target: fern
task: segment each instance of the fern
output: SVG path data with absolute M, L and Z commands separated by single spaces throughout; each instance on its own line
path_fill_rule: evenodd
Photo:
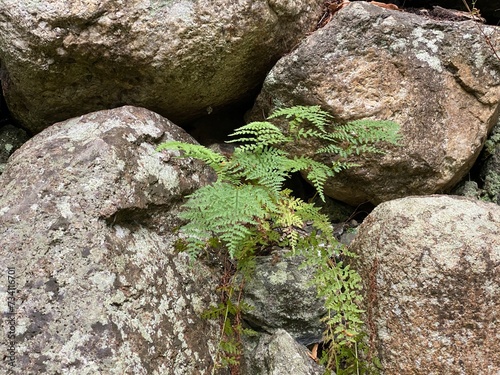
M 271 191 L 264 186 L 242 185 L 232 184 L 218 180 L 213 184 L 201 188 L 191 195 L 184 207 L 185 209 L 179 216 L 189 222 L 181 229 L 187 237 L 188 249 L 190 241 L 195 241 L 198 247 L 200 240 L 207 240 L 215 236 L 219 237 L 227 247 L 231 257 L 235 258 L 236 252 L 242 247 L 244 242 L 255 233 L 253 228 L 259 226 L 259 222 L 267 219 L 272 212 L 277 212 L 278 208 L 270 195 Z
M 270 122 L 253 122 L 251 123 L 239 128 L 233 133 L 230 136 L 239 138 L 229 141 L 229 143 L 237 143 L 250 142 L 250 144 L 240 146 L 240 150 L 251 151 L 258 147 L 274 145 L 290 142 L 290 138 L 285 136 L 279 128 Z
M 317 207 L 293 196 L 291 191 L 283 188 L 284 183 L 294 172 L 303 172 L 324 201 L 324 184 L 338 172 L 356 165 L 348 161 L 349 157 L 366 152 L 381 153 L 378 142 L 398 144 L 398 124 L 386 121 L 360 120 L 345 124 L 335 124 L 331 115 L 318 107 L 295 106 L 276 110 L 268 119 L 281 120 L 280 127 L 268 121 L 251 123 L 235 130 L 231 142 L 236 145 L 233 155 L 227 157 L 202 146 L 176 142 L 165 142 L 157 150 L 180 150 L 182 157 L 190 157 L 202 160 L 215 170 L 217 182 L 199 189 L 189 196 L 180 215 L 187 223 L 180 229 L 184 240 L 178 247 L 186 250 L 193 260 L 202 252 L 214 247 L 225 247 L 230 258 L 236 262 L 236 270 L 246 278 L 251 272 L 255 256 L 259 251 L 276 245 L 290 248 L 292 254 L 305 257 L 304 265 L 314 266 L 317 271 L 313 279 L 320 297 L 324 298 L 328 313 L 324 320 L 327 327 L 324 338 L 329 344 L 327 365 L 331 368 L 339 353 L 349 353 L 348 348 L 358 344 L 361 325 L 359 303 L 361 281 L 358 274 L 340 260 L 353 256 L 335 240 L 330 223 Z M 207 310 L 205 316 L 210 318 L 221 317 L 223 321 L 219 343 L 221 353 L 219 360 L 221 365 L 236 365 L 240 352 L 239 342 L 234 338 L 246 330 L 242 327 L 239 316 L 246 307 L 239 300 L 234 304 L 231 298 L 236 288 L 230 285 L 222 303 Z M 293 155 L 288 149 L 308 139 L 321 144 L 315 154 L 331 154 L 335 156 L 331 165 L 317 161 L 313 155 Z
M 225 162 L 227 162 L 226 158 L 223 155 L 213 151 L 203 146 L 199 145 L 190 144 L 177 141 L 168 141 L 170 142 L 165 142 L 159 145 L 156 150 L 161 151 L 169 149 L 170 150 L 179 150 L 183 151 L 185 157 L 190 157 L 202 160 L 215 170 L 216 174 L 221 174 L 224 169 L 223 167 Z
M 261 185 L 270 188 L 273 194 L 278 194 L 284 182 L 293 170 L 288 164 L 290 160 L 288 159 L 287 155 L 284 151 L 266 146 L 254 148 L 251 152 L 238 147 L 234 152 L 231 164 L 227 167 L 233 175 L 240 180 L 255 186 Z
M 298 127 L 302 125 L 305 121 L 312 124 L 323 133 L 325 132 L 325 125 L 332 121 L 332 116 L 328 113 L 324 111 L 318 106 L 295 106 L 288 108 L 282 108 L 277 110 L 269 116 L 269 119 L 274 119 L 280 117 L 285 117 L 289 122 L 289 132 L 294 133 Z

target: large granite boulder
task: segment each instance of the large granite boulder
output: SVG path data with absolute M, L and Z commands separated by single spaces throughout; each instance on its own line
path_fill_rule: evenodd
M 441 22 L 413 14 L 384 9 L 365 2 L 354 2 L 340 10 L 325 27 L 312 34 L 291 53 L 280 60 L 266 78 L 262 91 L 250 116 L 251 120 L 262 119 L 262 114 L 269 114 L 275 107 L 298 105 L 320 105 L 332 114 L 339 123 L 364 118 L 393 120 L 401 124 L 401 147 L 379 146 L 388 152 L 385 156 L 365 155 L 351 160 L 361 165 L 350 169 L 329 180 L 325 187 L 327 195 L 353 205 L 368 201 L 377 204 L 383 201 L 410 195 L 429 194 L 449 190 L 467 173 L 479 154 L 489 132 L 497 120 L 500 107 L 500 61 L 490 47 L 500 45 L 500 34 L 496 27 L 479 25 L 471 21 L 461 22 Z M 312 154 L 319 146 L 315 143 L 305 143 L 295 150 L 301 154 Z
M 500 316 L 500 212 L 496 204 L 447 196 L 429 196 L 404 198 L 380 204 L 364 221 L 350 249 L 359 255 L 353 264 L 363 278 L 365 298 L 365 320 L 371 353 L 381 360 L 384 375 L 417 374 L 476 374 L 495 375 L 500 373 L 500 328 L 498 324 Z
M 130 0 L 125 3 L 112 0 L 95 0 L 69 3 L 64 0 L 37 1 L 25 0 L 0 0 L 0 56 L 4 94 L 13 116 L 32 131 L 39 131 L 55 122 L 93 111 L 128 104 L 149 108 L 176 122 L 190 119 L 246 97 L 261 84 L 266 74 L 278 58 L 288 51 L 308 32 L 313 29 L 321 13 L 322 0 L 194 0 L 152 1 Z
M 192 268 L 186 255 L 175 252 L 176 229 L 180 224 L 176 216 L 184 195 L 209 182 L 213 176 L 199 163 L 155 152 L 155 144 L 167 139 L 193 141 L 184 131 L 158 115 L 142 108 L 123 107 L 112 110 L 97 112 L 53 125 L 24 144 L 11 158 L 0 180 L 0 264 L 2 271 L 11 266 L 15 275 L 15 324 L 14 367 L 25 374 L 207 374 L 211 371 L 218 334 L 218 324 L 199 317 L 206 307 L 218 301 L 214 289 L 218 278 L 210 269 L 198 263 Z M 0 292 L 2 311 L 8 312 L 6 283 L 2 282 Z M 8 361 L 0 361 L 0 373 L 8 373 Z M 0 342 L 7 343 L 7 329 L 1 329 Z

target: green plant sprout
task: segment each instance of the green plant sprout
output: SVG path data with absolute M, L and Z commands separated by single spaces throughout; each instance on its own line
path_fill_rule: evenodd
M 342 124 L 333 123 L 332 116 L 317 106 L 296 106 L 277 110 L 265 121 L 253 122 L 235 130 L 229 142 L 235 144 L 234 152 L 227 156 L 200 145 L 171 141 L 161 144 L 156 150 L 181 150 L 181 156 L 199 159 L 208 164 L 217 174 L 216 182 L 198 189 L 188 197 L 179 216 L 187 223 L 181 228 L 182 246 L 192 259 L 214 247 L 227 249 L 227 255 L 236 263 L 236 273 L 250 278 L 256 256 L 276 246 L 290 249 L 290 255 L 304 257 L 304 266 L 312 266 L 317 270 L 312 278 L 320 297 L 325 298 L 325 305 L 328 312 L 324 320 L 326 327 L 324 341 L 328 343 L 326 366 L 332 367 L 338 352 L 348 351 L 343 349 L 357 344 L 363 322 L 359 319 L 362 311 L 359 307 L 361 280 L 357 272 L 343 262 L 353 255 L 334 238 L 331 222 L 315 205 L 294 197 L 292 191 L 284 188 L 284 183 L 294 172 L 303 172 L 324 201 L 324 183 L 339 172 L 356 165 L 348 161 L 351 156 L 366 153 L 383 153 L 377 145 L 380 141 L 397 145 L 399 125 L 390 121 L 360 120 Z M 208 309 L 206 315 L 213 318 L 218 316 L 224 319 L 219 345 L 221 354 L 216 360 L 221 365 L 234 365 L 240 349 L 231 336 L 243 330 L 240 324 L 234 329 L 227 325 L 229 315 L 241 322 L 239 315 L 246 307 L 233 302 L 231 296 L 238 287 L 234 284 L 221 305 Z M 329 166 L 306 155 L 292 155 L 286 148 L 309 138 L 322 145 L 315 154 L 335 154 L 334 160 Z M 271 123 L 280 120 L 281 127 Z

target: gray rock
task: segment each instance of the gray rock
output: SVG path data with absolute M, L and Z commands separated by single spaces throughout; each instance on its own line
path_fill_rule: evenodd
M 477 182 L 468 180 L 460 182 L 451 192 L 452 195 L 456 195 L 463 196 L 471 198 L 476 198 L 476 199 L 480 197 L 482 193 L 482 191 L 479 187 Z
M 209 374 L 218 335 L 218 323 L 200 319 L 200 315 L 209 304 L 218 301 L 213 289 L 218 277 L 208 268 L 199 263 L 191 267 L 186 256 L 175 252 L 176 229 L 180 224 L 176 215 L 183 196 L 211 180 L 211 174 L 199 163 L 155 152 L 155 144 L 167 139 L 193 141 L 184 131 L 158 115 L 142 108 L 123 107 L 112 110 L 97 112 L 53 125 L 24 144 L 11 159 L 0 180 L 0 268 L 14 267 L 16 276 L 16 318 L 15 367 L 25 374 Z M 0 288 L 1 311 L 7 311 L 6 283 L 2 281 Z M 7 343 L 6 330 L 1 329 L 0 342 Z M 1 360 L 0 373 L 7 373 L 7 363 Z
M 313 29 L 321 13 L 322 0 L 154 0 L 148 1 L 130 0 L 125 3 L 108 0 L 93 0 L 69 3 L 65 0 L 39 1 L 21 0 L 2 2 L 0 9 L 0 58 L 4 72 L 2 82 L 6 100 L 13 116 L 32 131 L 39 131 L 55 122 L 93 111 L 128 104 L 149 108 L 176 122 L 185 121 L 247 97 L 260 85 L 266 74 L 279 57 L 290 50 L 306 33 Z
M 320 320 L 326 313 L 323 299 L 318 298 L 316 287 L 311 284 L 314 271 L 312 268 L 301 268 L 303 259 L 298 257 L 289 257 L 282 253 L 277 253 L 273 256 L 257 257 L 255 270 L 251 277 L 245 282 L 243 292 L 243 301 L 254 308 L 244 314 L 244 319 L 249 322 L 251 326 L 269 332 L 273 332 L 277 329 L 285 329 L 295 339 L 305 345 L 321 341 L 325 326 Z
M 25 131 L 12 125 L 8 124 L 0 128 L 0 174 L 1 174 L 10 155 L 24 143 L 28 138 L 28 137 Z
M 265 334 L 261 335 L 254 348 L 250 352 L 245 354 L 245 360 L 242 369 L 242 375 L 282 375 L 286 374 L 301 375 L 323 375 L 325 371 L 323 367 L 314 362 L 307 353 L 307 348 L 295 341 L 289 333 L 282 329 L 278 329 L 274 334 L 270 335 Z
M 355 238 L 357 234 L 357 227 L 353 228 L 348 228 L 348 230 L 343 233 L 342 234 L 340 237 L 340 242 L 345 245 L 347 246 L 350 245 Z
M 473 22 L 441 22 L 403 12 L 384 9 L 365 2 L 354 2 L 339 11 L 325 27 L 312 34 L 291 53 L 280 60 L 268 75 L 251 116 L 251 120 L 262 119 L 262 113 L 268 113 L 278 106 L 307 105 L 320 105 L 340 122 L 364 118 L 394 120 L 400 124 L 402 137 L 401 147 L 379 146 L 388 154 L 381 156 L 376 154 L 353 157 L 350 161 L 361 165 L 343 172 L 327 182 L 324 189 L 327 195 L 353 205 L 369 201 L 375 204 L 408 195 L 421 195 L 447 191 L 459 182 L 469 170 L 479 154 L 489 132 L 498 119 L 500 100 L 500 61 L 493 53 L 484 35 L 488 36 L 492 45 L 500 45 L 500 35 L 493 26 L 480 26 Z M 317 142 L 305 143 L 294 149 L 298 154 L 311 155 L 318 147 Z
M 368 339 L 373 354 L 378 356 L 384 368 L 383 374 L 458 374 L 478 374 L 497 375 L 500 371 L 500 328 L 498 324 L 500 311 L 500 211 L 497 205 L 464 198 L 445 196 L 403 198 L 381 204 L 365 219 L 350 249 L 359 255 L 353 264 L 363 278 Z
M 489 200 L 500 205 L 500 120 L 494 128 L 486 143 L 486 146 L 483 154 L 486 160 L 482 166 L 480 175 L 483 182 L 484 182 L 484 187 L 483 185 L 485 199 Z

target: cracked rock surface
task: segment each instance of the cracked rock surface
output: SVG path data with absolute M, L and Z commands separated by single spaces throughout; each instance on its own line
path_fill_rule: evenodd
M 175 216 L 184 195 L 209 182 L 214 177 L 201 164 L 155 151 L 155 144 L 168 139 L 193 142 L 184 131 L 160 116 L 142 108 L 123 107 L 112 110 L 97 112 L 56 124 L 29 140 L 13 155 L 0 179 L 0 264 L 2 269 L 15 268 L 17 293 L 16 366 L 28 374 L 205 374 L 210 372 L 218 331 L 217 323 L 200 318 L 201 311 L 218 300 L 211 287 L 217 283 L 217 276 L 201 263 L 192 268 L 185 255 L 174 252 L 175 230 L 180 224 Z M 0 290 L 2 311 L 7 311 L 5 282 Z M 0 372 L 6 373 L 6 361 L 0 361 Z M 0 340 L 6 342 L 6 329 L 1 329 Z
M 296 340 L 302 344 L 307 345 L 321 341 L 325 326 L 320 320 L 327 312 L 324 306 L 324 299 L 317 297 L 317 290 L 312 281 L 315 270 L 311 267 L 306 268 L 301 266 L 304 261 L 302 257 L 290 257 L 278 251 L 272 256 L 262 256 L 256 257 L 256 265 L 251 277 L 245 283 L 243 290 L 242 301 L 252 307 L 249 311 L 245 311 L 243 315 L 245 320 L 260 330 L 273 333 L 278 329 L 284 329 Z

